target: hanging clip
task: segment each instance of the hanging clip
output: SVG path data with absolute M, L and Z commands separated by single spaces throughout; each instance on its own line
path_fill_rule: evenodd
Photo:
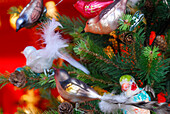
M 144 17 L 144 14 L 139 14 L 139 11 L 137 11 L 132 18 L 133 23 L 134 22 L 132 26 L 130 27 L 129 31 L 133 31 L 136 26 L 141 22 Z

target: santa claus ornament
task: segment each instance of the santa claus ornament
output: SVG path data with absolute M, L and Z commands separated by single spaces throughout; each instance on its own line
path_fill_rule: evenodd
M 143 89 L 141 88 L 139 88 L 135 81 L 135 80 L 132 76 L 128 75 L 124 75 L 122 76 L 121 76 L 119 81 L 121 86 L 122 91 L 124 92 L 125 96 L 130 97 L 131 97 L 130 100 L 130 102 L 136 102 L 145 101 L 147 102 L 151 100 L 151 99 L 147 93 L 145 92 L 147 91 L 142 91 L 141 93 L 139 92 Z M 124 114 L 150 114 L 150 111 L 145 109 L 138 108 L 133 106 L 129 106 L 127 105 L 123 110 Z M 135 95 L 136 94 L 138 95 Z

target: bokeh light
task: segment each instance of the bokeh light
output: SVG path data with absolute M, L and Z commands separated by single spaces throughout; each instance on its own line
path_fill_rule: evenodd
M 58 11 L 58 10 L 56 6 L 55 7 L 55 2 L 53 1 L 48 1 L 50 2 L 46 2 L 45 6 L 47 9 L 47 14 L 45 15 L 52 17 L 50 18 L 55 18 L 57 21 Z
M 16 12 L 15 14 L 11 14 L 10 17 L 10 24 L 13 29 L 16 29 L 16 21 L 19 17 L 19 16 Z

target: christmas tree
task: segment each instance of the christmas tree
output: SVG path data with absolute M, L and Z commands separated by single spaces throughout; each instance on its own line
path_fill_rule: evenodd
M 26 66 L 20 68 L 16 68 L 16 71 L 12 73 L 0 74 L 0 83 L 2 87 L 9 83 L 11 83 L 19 88 L 39 90 L 40 96 L 49 101 L 49 106 L 44 110 L 37 110 L 37 113 L 59 113 L 63 114 L 78 113 L 118 113 L 135 113 L 136 109 L 138 114 L 142 111 L 157 113 L 166 113 L 170 110 L 168 96 L 170 92 L 169 63 L 170 63 L 169 54 L 169 40 L 170 36 L 169 21 L 170 14 L 169 13 L 170 1 L 164 0 L 126 0 L 104 1 L 97 0 L 83 1 L 78 1 L 73 6 L 83 15 L 76 18 L 71 18 L 63 14 L 47 15 L 49 9 L 41 7 L 41 0 L 33 0 L 33 3 L 29 3 L 31 7 L 32 4 L 38 4 L 33 11 L 35 12 L 31 16 L 32 21 L 22 23 L 19 21 L 23 19 L 25 13 L 30 18 L 26 11 L 29 7 L 21 12 L 22 7 L 11 7 L 9 13 L 20 15 L 17 21 L 18 30 L 28 26 L 37 24 L 37 32 L 41 34 L 42 48 L 37 50 L 33 47 L 27 47 L 23 52 L 27 60 Z M 53 88 L 60 93 L 55 97 L 52 93 Z M 18 113 L 26 113 L 23 108 L 18 109 Z M 42 10 L 34 10 L 39 7 Z M 167 93 L 167 101 L 164 93 Z M 158 96 L 154 97 L 154 92 Z M 141 95 L 142 99 L 137 97 Z M 142 98 L 147 96 L 148 99 Z M 36 108 L 32 108 L 35 112 Z M 118 104 L 122 105 L 119 108 Z M 36 53 L 31 55 L 32 52 Z

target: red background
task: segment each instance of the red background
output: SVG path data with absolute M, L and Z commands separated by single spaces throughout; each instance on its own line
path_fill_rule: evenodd
M 10 16 L 7 12 L 8 9 L 13 6 L 17 6 L 22 5 L 20 6 L 24 7 L 31 1 L 29 0 L 0 0 L 0 42 L 0 73 L 4 73 L 6 71 L 12 72 L 18 67 L 23 67 L 25 64 L 26 60 L 24 56 L 19 52 L 23 51 L 26 46 L 32 45 L 36 47 L 38 47 L 39 46 L 37 42 L 36 42 L 39 36 L 35 34 L 37 33 L 34 31 L 35 27 L 32 29 L 23 29 L 17 32 L 10 26 L 9 18 Z M 80 15 L 78 11 L 73 7 L 73 4 L 76 3 L 76 0 L 63 0 L 57 7 L 60 14 L 64 14 L 68 16 L 75 17 L 79 16 Z M 61 0 L 44 0 L 44 4 L 48 1 L 53 1 L 56 3 Z
M 20 4 L 23 8 L 24 7 L 31 1 L 29 0 L 0 0 L 0 73 L 4 73 L 5 71 L 12 72 L 18 67 L 22 67 L 26 65 L 26 60 L 24 56 L 19 52 L 23 51 L 26 46 L 34 46 L 38 48 L 40 46 L 37 41 L 39 37 L 35 31 L 36 26 L 32 29 L 21 29 L 20 31 L 16 32 L 10 25 L 10 24 L 9 20 L 10 16 L 7 12 L 9 8 L 13 6 L 17 6 L 17 8 Z M 17 108 L 20 97 L 24 94 L 24 90 L 17 89 L 11 84 L 7 84 L 6 86 L 1 89 L 0 90 L 0 108 L 2 108 L 4 114 L 12 114 L 17 111 Z M 76 0 L 63 0 L 63 2 L 58 5 L 57 8 L 60 14 L 63 14 L 72 17 L 76 17 L 80 15 L 80 13 L 74 9 L 73 4 L 76 3 Z M 44 4 L 48 1 L 53 1 L 56 3 L 61 0 L 44 0 Z

